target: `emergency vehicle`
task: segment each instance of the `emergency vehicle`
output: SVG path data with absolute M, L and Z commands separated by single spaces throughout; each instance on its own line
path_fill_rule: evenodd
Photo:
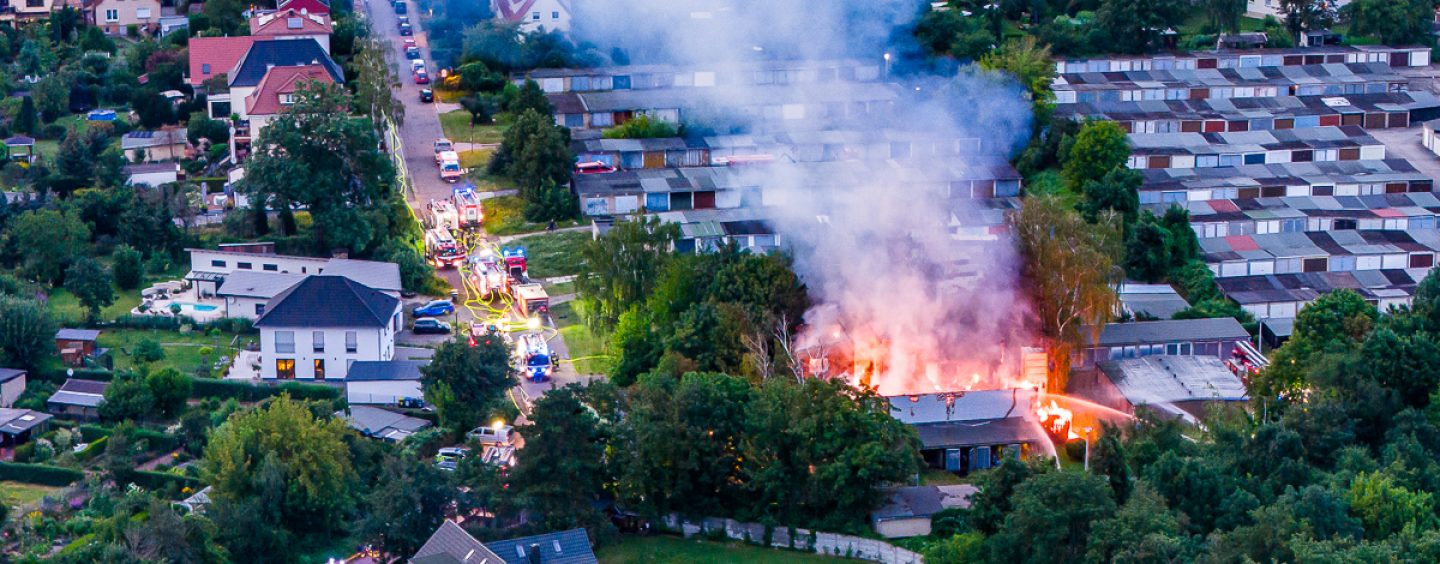
M 431 224 L 434 228 L 441 229 L 451 230 L 460 228 L 459 217 L 452 202 L 445 200 L 431 200 L 428 207 L 431 215 Z
M 531 332 L 520 336 L 515 345 L 516 368 L 527 378 L 536 383 L 543 382 L 553 374 L 553 359 L 552 352 L 545 339 L 539 333 Z
M 438 268 L 453 267 L 465 261 L 465 252 L 455 240 L 448 230 L 441 228 L 426 230 L 425 237 L 427 257 Z
M 463 174 L 460 164 L 458 153 L 451 151 L 446 151 L 439 154 L 440 164 L 440 176 L 442 180 L 453 183 L 459 181 Z
M 548 294 L 541 284 L 519 284 L 512 286 L 512 291 L 516 298 L 515 305 L 520 316 L 527 318 L 548 314 Z
M 509 276 L 505 273 L 494 255 L 486 254 L 473 261 L 470 276 L 472 284 L 481 295 L 482 299 L 489 299 L 509 292 L 510 284 Z
M 511 276 L 512 280 L 518 283 L 528 282 L 527 261 L 526 251 L 524 247 L 502 248 L 502 254 L 504 261 L 506 271 Z
M 452 203 L 458 218 L 457 225 L 462 228 L 480 227 L 484 218 L 482 200 L 475 192 L 473 185 L 467 184 L 452 191 Z

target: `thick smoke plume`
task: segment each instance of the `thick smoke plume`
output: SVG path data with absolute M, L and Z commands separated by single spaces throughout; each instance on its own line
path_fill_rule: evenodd
M 728 115 L 735 128 L 704 124 L 716 131 L 774 132 L 778 127 L 858 132 L 873 139 L 926 139 L 926 143 L 913 143 L 908 158 L 816 163 L 776 162 L 753 170 L 764 193 L 764 215 L 792 255 L 818 306 L 807 314 L 799 347 L 843 359 L 829 373 L 845 373 L 888 394 L 1003 387 L 1017 383 L 1020 347 L 1031 345 L 1027 307 L 1018 286 L 1018 264 L 1014 247 L 1004 233 L 989 228 L 1003 212 L 980 201 L 951 197 L 951 171 L 1009 157 L 1027 139 L 1032 115 L 1022 88 L 1011 79 L 971 68 L 943 76 L 922 71 L 909 38 L 910 25 L 925 4 L 911 1 L 829 0 L 819 2 L 740 0 L 690 1 L 662 0 L 580 1 L 576 2 L 575 33 L 605 51 L 618 47 L 633 64 L 670 63 L 723 70 L 765 60 L 831 61 L 848 58 L 886 67 L 880 79 L 898 94 L 892 107 L 860 119 L 807 119 L 788 126 L 773 116 Z M 705 91 L 699 105 L 721 107 L 762 105 L 776 98 L 775 88 L 730 84 Z M 795 87 L 783 95 L 804 103 L 821 94 L 830 102 L 848 89 L 876 88 L 876 83 L 839 82 Z

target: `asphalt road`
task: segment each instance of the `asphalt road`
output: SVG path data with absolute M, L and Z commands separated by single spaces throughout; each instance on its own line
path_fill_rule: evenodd
M 453 186 L 441 180 L 433 154 L 433 141 L 444 136 L 439 117 L 439 104 L 420 102 L 420 90 L 432 85 L 415 85 L 410 70 L 411 64 L 404 54 L 404 37 L 399 35 L 396 15 L 386 0 L 365 0 L 362 7 L 368 14 L 373 31 L 384 36 L 393 46 L 388 58 L 401 81 L 397 96 L 405 106 L 404 123 L 398 128 L 402 141 L 403 160 L 412 184 L 406 199 L 414 210 L 423 211 L 430 200 L 449 198 Z M 575 370 L 565 343 L 553 326 L 553 320 L 547 319 L 545 333 L 553 353 L 563 360 L 550 381 L 538 383 L 523 380 L 517 402 L 523 402 L 525 398 L 535 398 L 552 388 L 584 380 Z M 420 50 L 432 79 L 437 79 L 439 71 L 432 62 L 426 34 L 420 17 L 413 12 L 415 5 L 410 3 L 411 13 L 407 15 L 414 30 L 413 38 Z M 438 272 L 461 294 L 461 302 L 467 301 L 469 294 L 457 269 L 443 269 Z M 443 341 L 443 337 L 410 334 L 408 330 L 398 337 L 402 344 L 433 345 Z M 445 318 L 458 328 L 476 318 L 469 309 L 461 307 L 457 314 Z M 486 193 L 482 197 L 498 195 Z

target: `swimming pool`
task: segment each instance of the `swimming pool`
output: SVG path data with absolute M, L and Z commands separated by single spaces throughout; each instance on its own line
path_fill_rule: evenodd
M 199 312 L 209 312 L 218 310 L 219 306 L 215 305 L 186 302 L 171 302 L 173 303 L 181 305 L 183 310 L 189 310 Z

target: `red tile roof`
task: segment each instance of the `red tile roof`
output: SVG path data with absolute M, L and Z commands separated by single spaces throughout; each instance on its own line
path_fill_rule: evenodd
M 272 12 L 257 14 L 249 20 L 250 32 L 252 36 L 327 35 L 333 31 L 333 24 L 327 14 L 304 13 L 294 8 Z
M 278 114 L 284 106 L 280 102 L 280 95 L 285 94 L 293 94 L 301 84 L 312 80 L 331 84 L 335 82 L 324 67 L 317 65 L 306 65 L 302 66 L 276 67 L 268 70 L 252 94 L 245 99 L 247 115 L 269 115 Z
M 1251 236 L 1228 236 L 1223 238 L 1229 245 L 1233 251 L 1251 251 L 1260 249 L 1258 245 Z
M 194 86 L 200 85 L 207 79 L 226 74 L 241 60 L 254 42 L 263 38 L 244 36 L 240 37 L 192 37 L 188 43 L 189 61 L 189 83 Z

